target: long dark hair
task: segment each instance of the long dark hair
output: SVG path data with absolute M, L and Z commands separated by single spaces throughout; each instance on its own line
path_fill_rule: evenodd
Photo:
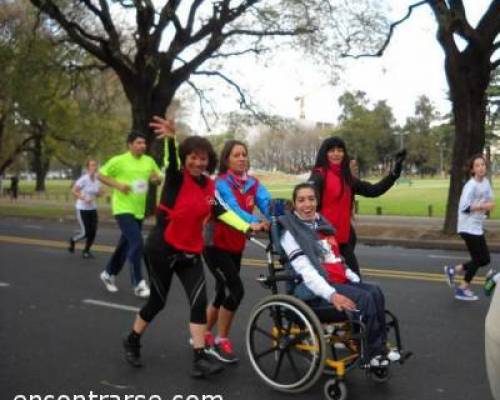
M 222 174 L 226 173 L 229 168 L 229 158 L 230 154 L 234 147 L 239 145 L 243 147 L 248 157 L 248 149 L 246 144 L 241 141 L 237 140 L 230 140 L 225 142 L 224 146 L 220 154 L 218 174 Z M 249 168 L 249 162 L 246 167 Z
M 333 136 L 324 140 L 321 145 L 317 155 L 315 164 L 313 169 L 318 169 L 325 170 L 328 166 L 328 159 L 327 155 L 328 151 L 334 148 L 339 148 L 343 149 L 344 153 L 344 157 L 341 163 L 341 174 L 344 180 L 344 183 L 351 186 L 353 178 L 350 168 L 350 157 L 347 150 L 345 143 L 342 139 L 338 137 Z

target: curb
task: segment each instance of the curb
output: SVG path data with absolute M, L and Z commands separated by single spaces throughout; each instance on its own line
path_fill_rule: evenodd
M 363 236 L 358 236 L 357 238 L 359 243 L 370 246 L 387 246 L 408 248 L 417 249 L 427 249 L 450 250 L 456 250 L 463 251 L 467 249 L 464 242 L 460 240 L 437 240 L 415 239 L 391 238 L 386 238 Z M 500 242 L 488 242 L 488 247 L 491 252 L 500 252 Z

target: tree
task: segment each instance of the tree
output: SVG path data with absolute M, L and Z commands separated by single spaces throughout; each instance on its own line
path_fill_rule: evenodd
M 329 1 L 317 0 L 280 0 L 276 2 L 260 0 L 244 0 L 237 2 L 226 0 L 208 3 L 203 0 L 182 1 L 178 0 L 144 1 L 121 0 L 110 2 L 106 0 L 84 0 L 78 1 L 60 0 L 31 0 L 31 3 L 62 27 L 70 40 L 90 53 L 101 63 L 112 68 L 119 78 L 131 107 L 132 128 L 144 132 L 148 137 L 148 151 L 161 163 L 163 147 L 153 140 L 153 134 L 147 126 L 153 114 L 163 115 L 183 82 L 189 84 L 198 95 L 203 96 L 193 79 L 195 75 L 215 78 L 235 89 L 239 95 L 241 108 L 250 108 L 244 92 L 235 81 L 223 73 L 221 63 L 227 58 L 261 54 L 277 44 L 293 45 L 308 49 L 310 57 L 322 57 L 323 63 L 335 64 L 338 45 L 336 38 L 347 35 L 351 46 L 360 47 L 373 46 L 385 21 L 379 8 L 369 6 L 377 3 L 373 0 L 358 0 L 354 6 L 340 0 L 334 7 Z M 148 198 L 148 210 L 152 211 L 156 197 L 151 192 Z M 201 69 L 211 60 L 214 65 Z
M 439 141 L 432 133 L 432 125 L 438 120 L 439 115 L 432 104 L 430 100 L 427 96 L 423 95 L 418 98 L 415 105 L 415 116 L 407 118 L 403 131 L 407 134 L 407 144 L 408 152 L 407 163 L 412 164 L 421 175 L 428 174 L 433 174 L 437 172 L 439 167 L 437 161 L 439 155 L 438 151 L 439 149 L 438 145 Z
M 463 0 L 425 0 L 411 4 L 405 17 L 391 24 L 387 37 L 382 47 L 375 53 L 364 53 L 354 57 L 373 56 L 381 56 L 389 44 L 395 28 L 410 17 L 414 9 L 426 5 L 432 10 L 437 26 L 437 39 L 445 54 L 445 72 L 449 87 L 455 129 L 450 180 L 446 213 L 443 230 L 450 234 L 456 232 L 458 204 L 462 188 L 466 180 L 465 164 L 472 155 L 483 151 L 485 142 L 486 93 L 493 71 L 500 66 L 500 59 L 497 51 L 500 47 L 500 1 L 492 0 L 476 26 L 472 26 L 467 18 L 466 8 Z M 458 38 L 466 43 L 462 50 L 458 42 Z
M 361 173 L 366 174 L 371 168 L 375 168 L 386 165 L 391 155 L 396 149 L 394 119 L 391 108 L 387 105 L 385 101 L 379 101 L 372 107 L 369 106 L 369 101 L 364 92 L 358 91 L 353 93 L 347 92 L 340 96 L 338 102 L 342 109 L 339 119 L 340 125 L 333 133 L 343 138 L 350 150 L 351 157 L 356 159 Z

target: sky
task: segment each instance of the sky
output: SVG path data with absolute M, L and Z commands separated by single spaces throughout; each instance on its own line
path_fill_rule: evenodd
M 299 118 L 299 104 L 294 98 L 305 95 L 305 114 L 307 120 L 326 122 L 336 122 L 339 114 L 337 99 L 345 90 L 364 90 L 372 103 L 385 99 L 392 108 L 398 124 L 403 124 L 407 117 L 414 114 L 415 103 L 418 97 L 424 94 L 428 96 L 437 109 L 443 114 L 450 112 L 450 103 L 447 98 L 448 89 L 444 69 L 444 54 L 436 39 L 436 24 L 429 6 L 422 6 L 414 10 L 410 19 L 397 27 L 383 58 L 344 59 L 344 71 L 340 73 L 339 83 L 334 87 L 326 83 L 327 78 L 319 73 L 311 63 L 299 58 L 283 58 L 275 60 L 267 66 L 253 63 L 240 63 L 230 67 L 231 75 L 244 87 L 248 88 L 255 101 L 263 106 L 266 111 L 293 118 Z M 464 0 L 469 20 L 474 27 L 492 0 Z M 391 11 L 391 20 L 396 20 L 404 16 L 411 1 L 401 0 L 388 0 Z M 217 99 L 217 108 L 221 111 L 238 110 L 238 105 L 234 97 L 222 96 Z M 197 113 L 193 108 L 192 118 L 196 130 L 205 129 Z

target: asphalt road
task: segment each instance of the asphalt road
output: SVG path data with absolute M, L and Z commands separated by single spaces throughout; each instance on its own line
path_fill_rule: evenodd
M 156 319 L 143 339 L 144 369 L 132 369 L 123 361 L 120 340 L 130 328 L 136 308 L 141 306 L 142 301 L 133 297 L 127 269 L 118 278 L 119 292 L 113 295 L 106 292 L 97 278 L 117 238 L 117 230 L 106 226 L 99 230 L 95 260 L 83 260 L 78 253 L 71 255 L 65 251 L 67 237 L 72 233 L 74 226 L 49 222 L 3 219 L 0 223 L 0 340 L 2 352 L 0 359 L 0 399 L 11 400 L 17 395 L 85 395 L 87 399 L 90 391 L 100 395 L 120 395 L 141 394 L 146 396 L 159 395 L 163 399 L 201 399 L 205 395 L 220 395 L 225 400 L 248 399 L 322 399 L 322 380 L 308 392 L 291 396 L 276 392 L 262 384 L 252 369 L 245 353 L 244 336 L 247 319 L 253 304 L 268 293 L 254 279 L 264 271 L 262 250 L 249 243 L 242 275 L 246 288 L 246 296 L 236 318 L 232 334 L 236 350 L 242 359 L 238 365 L 229 367 L 220 375 L 208 381 L 193 380 L 188 376 L 191 360 L 187 329 L 188 305 L 179 282 L 175 280 L 165 309 Z M 395 366 L 392 380 L 383 386 L 373 383 L 360 371 L 353 371 L 347 378 L 350 399 L 491 400 L 484 364 L 484 320 L 489 302 L 482 296 L 479 302 L 465 303 L 455 301 L 449 288 L 444 284 L 441 273 L 443 264 L 457 262 L 467 256 L 462 252 L 359 246 L 357 251 L 366 279 L 381 284 L 386 294 L 388 308 L 399 316 L 404 344 L 416 354 L 405 366 Z M 492 254 L 492 264 L 498 265 L 500 254 Z M 120 309 L 110 307 L 106 302 L 126 307 Z M 208 276 L 210 294 L 212 290 L 212 278 Z

